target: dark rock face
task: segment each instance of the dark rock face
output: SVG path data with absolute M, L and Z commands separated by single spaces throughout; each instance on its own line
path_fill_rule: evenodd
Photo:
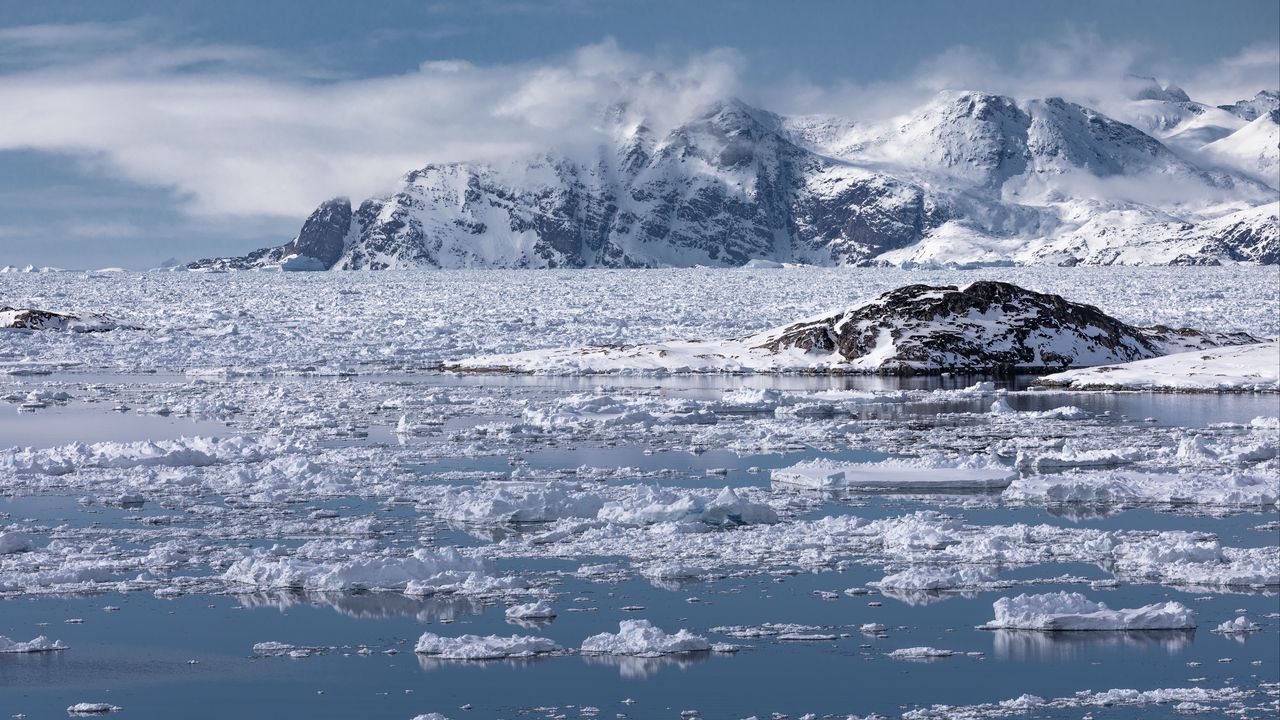
M 77 332 L 100 332 L 130 327 L 121 325 L 104 315 L 96 314 L 79 315 L 27 308 L 23 309 L 0 307 L 0 328 L 22 330 L 63 330 Z
M 1258 341 L 1245 333 L 1217 334 L 1158 326 L 1143 329 L 1126 324 L 1092 306 L 1070 302 L 1057 295 L 1036 293 L 1005 282 L 979 281 L 966 287 L 913 285 L 895 289 L 866 304 L 819 320 L 792 325 L 768 334 L 757 347 L 775 352 L 791 349 L 839 354 L 847 362 L 857 362 L 869 371 L 903 374 L 949 371 L 1044 371 L 1138 360 L 1175 352 Z
M 1247 121 L 1252 121 L 1261 116 L 1280 107 L 1280 92 L 1272 90 L 1265 90 L 1258 93 L 1251 100 L 1242 100 L 1230 105 L 1221 105 L 1217 107 L 1234 114 Z
M 186 265 L 188 270 L 210 271 L 241 270 L 279 265 L 291 256 L 300 256 L 314 260 L 314 264 L 304 262 L 294 264 L 301 267 L 327 269 L 332 268 L 342 256 L 352 227 L 353 212 L 348 198 L 336 198 L 321 204 L 305 221 L 297 237 L 289 243 L 279 247 L 259 249 L 241 257 L 212 258 L 197 260 Z
M 304 223 L 296 239 L 287 248 L 300 255 L 316 259 L 326 268 L 332 267 L 340 258 L 344 250 L 347 236 L 351 228 L 352 210 L 350 200 L 346 198 L 336 198 L 323 204 L 312 213 Z

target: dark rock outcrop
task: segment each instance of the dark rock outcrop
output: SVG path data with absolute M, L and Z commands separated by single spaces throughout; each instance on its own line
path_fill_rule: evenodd
M 965 287 L 913 285 L 895 289 L 866 304 L 820 319 L 791 325 L 752 339 L 755 347 L 775 352 L 791 349 L 834 354 L 870 372 L 904 374 L 948 371 L 1031 372 L 1134 361 L 1171 353 L 1259 341 L 1245 333 L 1218 334 L 1161 326 L 1139 328 L 1123 322 L 1092 306 L 1070 302 L 1059 296 L 1034 292 L 1003 282 L 979 281 Z
M 119 324 L 106 315 L 96 314 L 88 314 L 80 315 L 27 308 L 23 309 L 7 307 L 0 307 L 0 329 L 33 330 L 63 330 L 77 332 L 99 332 L 120 329 L 134 329 L 129 326 Z
M 278 265 L 287 270 L 320 270 L 332 268 L 342 256 L 352 226 L 353 214 L 350 200 L 344 197 L 328 200 L 319 206 L 305 221 L 297 237 L 282 247 L 260 249 L 241 257 L 215 258 L 197 260 L 187 265 L 188 270 L 236 270 Z

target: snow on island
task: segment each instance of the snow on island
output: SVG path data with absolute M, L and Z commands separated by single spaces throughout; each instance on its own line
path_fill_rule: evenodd
M 1184 352 L 1155 358 L 1082 369 L 1074 369 L 1040 378 L 1040 384 L 1078 390 L 1130 390 L 1204 392 L 1224 391 L 1237 392 L 1280 392 L 1280 340 L 1261 343 L 1215 348 L 1191 352 Z
M 103 332 L 122 328 L 129 329 L 137 329 L 119 324 L 106 315 L 89 313 L 79 315 L 27 308 L 14 308 L 5 306 L 0 308 L 0 329 L 27 330 L 54 330 L 78 332 Z
M 1001 598 L 993 604 L 996 619 L 980 627 L 984 629 L 1005 629 L 1051 631 L 1115 631 L 1193 629 L 1197 626 L 1195 612 L 1178 602 L 1157 603 L 1134 609 L 1110 610 L 1105 603 L 1090 601 L 1081 593 L 1056 592 L 1036 595 L 1023 594 L 1010 598 Z
M 1247 333 L 1211 333 L 1163 326 L 1135 327 L 1106 314 L 1092 306 L 1070 302 L 1060 296 L 1030 291 L 1008 283 L 980 280 L 963 287 L 911 285 L 895 289 L 860 305 L 742 338 L 719 340 L 683 340 L 655 344 L 598 346 L 527 351 L 502 355 L 486 355 L 444 364 L 446 370 L 486 372 L 527 372 L 548 374 L 810 372 L 910 375 L 956 371 L 965 372 L 1054 371 L 1142 360 L 1173 353 L 1258 342 Z

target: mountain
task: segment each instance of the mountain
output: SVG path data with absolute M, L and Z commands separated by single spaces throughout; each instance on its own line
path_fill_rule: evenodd
M 191 270 L 271 268 L 369 270 L 426 267 L 578 267 L 739 266 L 753 260 L 831 265 L 960 265 L 1000 263 L 1207 264 L 1236 261 L 1275 262 L 1277 179 L 1266 174 L 1276 146 L 1266 127 L 1228 141 L 1272 115 L 1246 121 L 1240 112 L 1192 103 L 1183 91 L 1161 86 L 1140 88 L 1129 108 L 1147 130 L 1059 98 L 1023 101 L 979 92 L 944 92 L 911 113 L 874 126 L 827 116 L 783 117 L 732 99 L 710 104 L 670 129 L 660 131 L 626 106 L 610 107 L 595 130 L 601 141 L 587 155 L 551 151 L 502 163 L 437 163 L 405 174 L 395 192 L 354 205 L 343 197 L 321 204 L 290 243 L 237 257 L 195 261 Z M 1217 118 L 1208 132 L 1186 134 L 1204 117 Z M 1179 136 L 1183 144 L 1162 142 L 1156 135 Z

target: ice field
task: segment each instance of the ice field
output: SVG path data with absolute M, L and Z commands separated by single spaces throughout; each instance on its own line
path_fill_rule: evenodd
M 0 305 L 107 315 L 122 327 L 104 332 L 0 330 L 0 711 L 6 716 L 61 717 L 78 704 L 123 718 L 219 718 L 276 711 L 307 718 L 707 718 L 830 717 L 983 718 L 1276 717 L 1280 692 L 1280 396 L 1273 392 L 1128 392 L 1038 387 L 1031 376 L 615 373 L 562 375 L 440 372 L 440 363 L 551 348 L 736 338 L 858 302 L 900 285 L 998 279 L 1095 305 L 1126 322 L 1280 336 L 1280 278 L 1275 267 L 992 268 L 964 272 L 823 268 L 620 271 L 436 271 L 369 273 L 68 273 L 0 275 Z M 1164 362 L 1152 371 L 1177 379 L 1187 366 Z

